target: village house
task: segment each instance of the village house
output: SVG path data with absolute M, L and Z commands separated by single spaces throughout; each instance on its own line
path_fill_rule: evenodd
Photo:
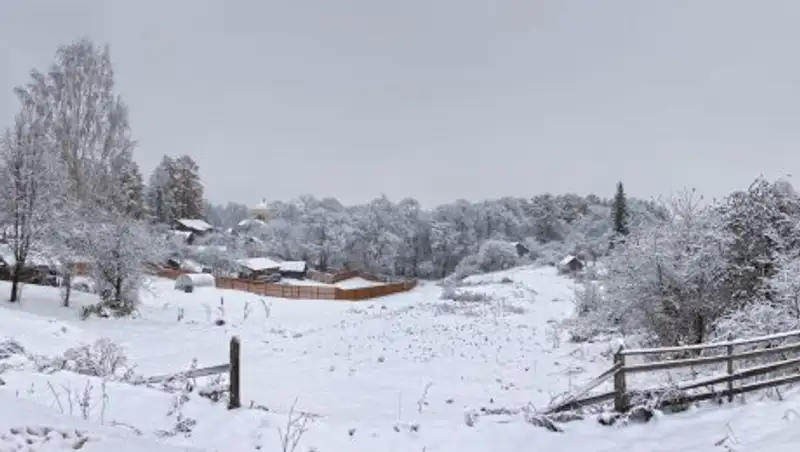
M 585 265 L 582 260 L 577 257 L 573 255 L 569 255 L 564 258 L 557 264 L 557 268 L 559 272 L 564 273 L 576 273 L 582 271 Z
M 281 276 L 280 272 L 281 264 L 275 260 L 265 257 L 243 259 L 238 261 L 239 271 L 239 278 L 253 280 L 264 280 L 272 282 L 277 282 Z
M 79 256 L 74 256 L 66 259 L 63 264 L 65 272 L 67 272 L 73 275 L 88 275 L 91 269 L 91 259 L 87 257 Z
M 29 252 L 25 264 L 20 275 L 20 280 L 25 283 L 56 286 L 58 279 L 58 265 L 56 261 L 36 252 Z M 11 280 L 17 262 L 13 250 L 9 244 L 0 244 L 0 280 Z
M 285 261 L 280 263 L 280 268 L 279 270 L 281 277 L 302 280 L 306 278 L 308 270 L 308 266 L 306 262 L 302 261 Z
M 185 237 L 187 244 L 192 244 L 197 237 L 202 236 L 214 230 L 214 227 L 205 221 L 200 219 L 176 219 L 173 223 L 172 230 Z

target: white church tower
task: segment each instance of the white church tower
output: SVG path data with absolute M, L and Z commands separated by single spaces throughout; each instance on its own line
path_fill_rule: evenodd
M 257 219 L 263 221 L 268 221 L 269 213 L 268 205 L 266 199 L 262 199 L 262 201 L 254 206 L 250 208 L 250 218 Z

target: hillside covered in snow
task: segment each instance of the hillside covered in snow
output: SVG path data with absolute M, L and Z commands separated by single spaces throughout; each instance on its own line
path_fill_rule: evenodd
M 542 451 L 579 446 L 581 451 L 610 451 L 628 447 L 657 451 L 718 451 L 720 441 L 744 452 L 769 444 L 772 452 L 789 437 L 794 414 L 791 392 L 784 401 L 766 401 L 719 409 L 706 408 L 660 418 L 651 423 L 620 428 L 600 426 L 593 418 L 562 424 L 564 433 L 553 433 L 526 420 L 556 396 L 574 389 L 608 368 L 614 342 L 573 343 L 563 322 L 572 316 L 574 281 L 558 275 L 553 268 L 522 267 L 469 278 L 447 289 L 429 282 L 409 293 L 357 304 L 260 298 L 241 292 L 202 288 L 190 294 L 173 290 L 171 280 L 156 280 L 134 318 L 79 320 L 80 306 L 94 301 L 94 294 L 77 294 L 74 308 L 61 307 L 57 289 L 27 285 L 24 304 L 0 307 L 0 330 L 5 338 L 0 360 L 0 397 L 15 409 L 0 417 L 0 450 L 17 450 L 11 445 L 32 440 L 44 452 L 43 444 L 70 445 L 85 441 L 85 450 L 188 450 L 221 451 L 284 450 L 281 441 L 287 429 L 300 437 L 296 451 L 516 451 L 534 444 Z M 142 384 L 144 378 L 226 362 L 228 339 L 235 334 L 242 339 L 242 409 L 227 411 L 225 402 L 208 397 L 226 382 L 210 377 L 160 384 Z M 129 449 L 115 449 L 123 441 Z

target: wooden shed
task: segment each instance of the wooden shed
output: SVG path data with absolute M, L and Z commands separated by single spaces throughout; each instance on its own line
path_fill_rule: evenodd
M 242 279 L 249 279 L 254 280 L 267 278 L 272 275 L 276 275 L 280 278 L 280 273 L 281 263 L 266 257 L 258 257 L 256 258 L 244 259 L 237 262 L 240 269 L 239 276 Z
M 557 267 L 560 272 L 565 273 L 575 273 L 581 271 L 584 267 L 584 263 L 577 257 L 572 255 L 568 255 L 558 263 Z

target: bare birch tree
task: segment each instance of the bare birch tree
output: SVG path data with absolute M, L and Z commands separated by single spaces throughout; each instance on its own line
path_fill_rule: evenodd
M 87 213 L 93 212 L 97 209 L 106 210 L 113 198 L 114 182 L 113 168 L 120 155 L 131 152 L 136 145 L 131 136 L 127 108 L 115 91 L 114 75 L 108 46 L 99 47 L 86 38 L 58 48 L 54 62 L 47 74 L 33 73 L 33 84 L 46 86 L 49 97 L 47 101 L 53 112 L 53 132 L 63 162 L 66 167 L 71 194 L 80 201 Z

